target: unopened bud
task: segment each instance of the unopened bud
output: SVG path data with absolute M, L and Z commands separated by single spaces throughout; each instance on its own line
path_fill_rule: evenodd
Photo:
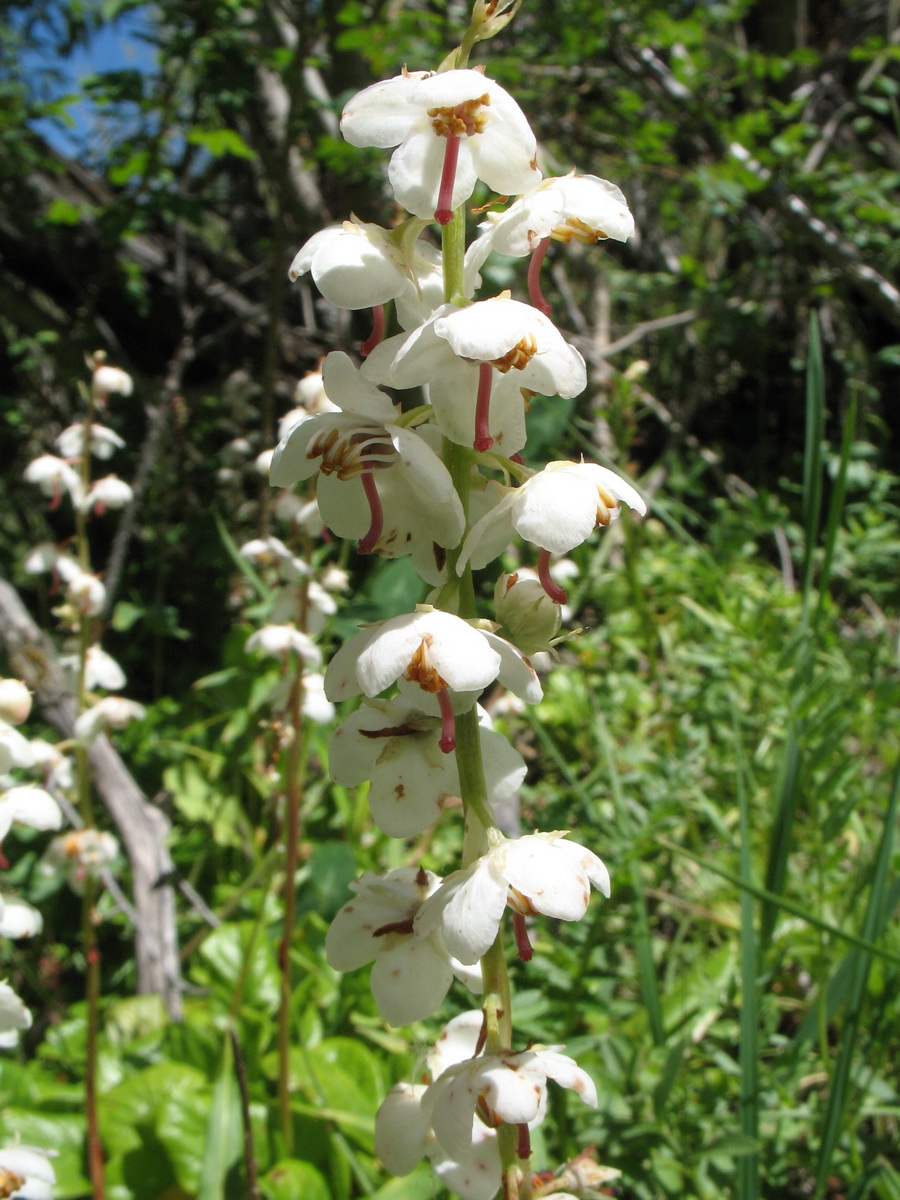
M 561 624 L 561 606 L 550 599 L 539 580 L 520 577 L 516 574 L 502 574 L 495 587 L 494 599 L 496 616 L 502 627 L 501 632 L 526 655 L 548 649 Z
M 19 680 L 11 678 L 0 679 L 0 719 L 10 724 L 17 725 L 25 721 L 30 714 L 32 703 L 31 694 L 25 684 Z

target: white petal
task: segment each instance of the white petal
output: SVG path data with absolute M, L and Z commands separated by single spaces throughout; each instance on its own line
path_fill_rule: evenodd
M 380 1013 L 389 1024 L 397 1026 L 425 1019 L 433 1014 L 443 1001 L 452 981 L 452 975 L 446 955 L 441 952 L 431 938 L 408 936 L 391 949 L 378 955 L 372 968 L 371 981 L 372 992 Z
M 2 904 L 2 912 L 0 912 L 0 935 L 13 939 L 34 936 L 42 931 L 42 917 L 39 911 L 26 902 L 14 897 L 5 897 Z
M 427 122 L 427 117 L 417 102 L 418 88 L 422 73 L 411 73 L 375 83 L 355 95 L 344 108 L 341 120 L 341 132 L 347 142 L 354 146 L 363 147 L 370 146 L 386 148 L 399 144 L 409 133 L 416 121 Z
M 425 1154 L 428 1145 L 433 1139 L 429 1123 L 421 1112 L 420 1099 L 425 1090 L 424 1086 L 398 1083 L 388 1093 L 379 1108 L 375 1120 L 375 1151 L 387 1171 L 393 1175 L 402 1176 L 410 1173 Z
M 596 486 L 591 479 L 571 471 L 545 471 L 530 478 L 517 493 L 512 512 L 512 523 L 516 530 L 526 541 L 557 554 L 564 554 L 587 539 L 596 527 L 599 498 Z

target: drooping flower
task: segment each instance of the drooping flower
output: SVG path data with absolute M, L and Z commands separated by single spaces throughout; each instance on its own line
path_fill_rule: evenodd
M 409 1174 L 423 1157 L 428 1157 L 434 1170 L 450 1192 L 464 1200 L 491 1200 L 497 1191 L 501 1174 L 501 1165 L 495 1130 L 489 1128 L 473 1113 L 471 1119 L 471 1140 L 465 1152 L 452 1159 L 437 1139 L 420 1105 L 427 1088 L 424 1084 L 398 1083 L 387 1095 L 378 1110 L 375 1125 L 375 1150 L 387 1170 L 396 1175 Z M 447 1024 L 427 1057 L 427 1065 L 433 1081 L 449 1068 L 472 1057 L 475 1053 L 483 1018 L 480 1010 L 461 1013 Z
M 53 876 L 62 874 L 69 886 L 78 894 L 82 894 L 87 879 L 97 877 L 116 860 L 119 850 L 118 840 L 108 832 L 88 827 L 70 831 L 52 840 L 42 858 L 40 868 L 43 874 Z
M 14 678 L 0 678 L 0 720 L 16 725 L 24 722 L 30 714 L 32 705 L 32 698 L 30 690 L 21 680 Z
M 579 920 L 586 914 L 592 884 L 608 897 L 610 884 L 608 871 L 600 859 L 585 847 L 565 839 L 565 834 L 558 831 L 532 834 L 516 839 L 507 839 L 496 828 L 487 831 L 489 850 L 469 866 L 448 876 L 435 894 L 421 909 L 416 923 L 425 932 L 440 924 L 447 947 L 463 963 L 476 963 L 493 944 L 507 906 L 513 909 L 520 956 L 531 957 L 523 920 L 526 915 L 539 914 L 568 921 Z
M 474 626 L 451 614 L 422 605 L 418 610 L 368 627 L 348 640 L 333 658 L 325 674 L 326 693 L 334 702 L 361 693 L 373 699 L 393 683 L 403 679 L 438 698 L 442 720 L 441 748 L 446 754 L 455 747 L 455 723 L 450 692 L 469 694 L 470 705 L 495 678 L 530 702 L 538 702 L 542 692 L 535 672 L 519 652 L 489 631 Z
M 399 414 L 387 395 L 363 378 L 347 356 L 338 352 L 328 355 L 323 368 L 326 390 L 340 405 L 340 412 L 313 416 L 291 428 L 276 449 L 269 477 L 274 486 L 288 487 L 319 472 L 316 495 L 323 520 L 338 537 L 359 539 L 359 551 L 398 558 L 410 552 L 420 574 L 433 584 L 441 581 L 441 569 L 433 547 L 452 548 L 459 544 L 466 524 L 462 506 L 446 467 L 421 436 L 395 423 Z
M 82 511 L 88 512 L 92 510 L 98 515 L 102 515 L 109 509 L 121 509 L 131 502 L 133 495 L 132 487 L 113 473 L 94 481 L 80 505 Z
M 321 667 L 322 659 L 321 651 L 308 635 L 291 624 L 267 625 L 251 634 L 244 646 L 249 653 L 262 653 L 277 657 L 285 656 L 291 652 L 297 653 L 305 664 L 314 667 Z
M 465 540 L 460 557 L 460 566 L 470 563 L 476 570 L 500 555 L 511 539 L 514 532 L 541 549 L 539 571 L 541 579 L 551 599 L 565 603 L 566 593 L 554 584 L 549 575 L 550 553 L 565 554 L 588 538 L 598 525 L 608 525 L 619 517 L 622 501 L 644 516 L 647 505 L 633 486 L 615 472 L 593 463 L 554 461 L 517 488 L 500 488 L 501 500 L 473 526 Z
M 125 442 L 115 431 L 99 423 L 92 423 L 89 440 L 90 452 L 100 460 L 108 460 L 116 450 L 124 447 Z M 84 422 L 78 422 L 68 427 L 57 436 L 55 444 L 61 456 L 67 459 L 77 458 L 83 454 L 84 442 Z
M 99 645 L 89 647 L 85 656 L 84 685 L 89 692 L 99 687 L 105 690 L 117 691 L 126 685 L 126 677 L 120 665 L 105 651 Z M 60 657 L 60 664 L 73 684 L 80 670 L 81 654 L 68 654 Z
M 13 1145 L 0 1150 L 0 1189 L 0 1196 L 24 1200 L 52 1200 L 56 1176 L 48 1156 L 56 1152 L 25 1145 Z
M 427 698 L 424 694 L 418 706 L 403 699 L 366 701 L 334 732 L 329 749 L 330 774 L 336 782 L 350 788 L 370 779 L 368 798 L 374 822 L 390 837 L 411 837 L 421 832 L 438 817 L 446 799 L 460 795 L 459 774 L 455 756 L 442 753 L 439 747 L 442 721 L 435 703 L 434 716 L 423 710 Z M 526 764 L 506 738 L 492 730 L 489 715 L 479 708 L 480 737 L 488 802 L 492 803 L 504 801 L 515 793 L 526 775 Z
M 422 903 L 440 884 L 441 878 L 421 868 L 399 867 L 380 875 L 367 871 L 351 887 L 357 896 L 340 910 L 329 928 L 326 938 L 326 954 L 333 969 L 344 972 L 357 969 L 374 960 L 371 978 L 371 989 L 381 1014 L 391 1025 L 401 1025 L 430 1016 L 443 1000 L 455 975 L 472 987 L 478 986 L 481 976 L 452 961 L 445 949 L 438 930 L 421 936 L 414 931 L 414 918 Z
M 77 740 L 89 744 L 107 729 L 122 729 L 135 720 L 142 720 L 147 713 L 143 705 L 121 696 L 107 696 L 80 714 L 75 723 L 74 732 Z
M 503 634 L 526 654 L 532 655 L 548 650 L 559 631 L 562 619 L 561 605 L 549 597 L 538 578 L 528 578 L 518 572 L 500 574 L 494 589 L 494 610 Z
M 43 926 L 41 913 L 31 905 L 16 897 L 7 896 L 0 898 L 0 936 L 12 939 L 19 939 L 25 937 L 30 937 L 40 932 Z
M 58 830 L 62 824 L 62 813 L 56 801 L 45 789 L 32 785 L 17 785 L 0 793 L 0 843 L 4 840 L 13 825 L 24 825 L 41 831 Z
M 4 981 L 0 983 L 0 1048 L 11 1048 L 17 1045 L 20 1032 L 31 1028 L 32 1016 L 24 1003 L 11 986 Z M 0 1168 L 4 1160 L 0 1155 Z
M 81 571 L 67 583 L 66 595 L 69 602 L 77 612 L 87 616 L 96 616 L 102 612 L 106 601 L 106 590 L 101 580 L 87 572 Z
M 63 492 L 68 495 L 76 507 L 80 504 L 83 494 L 81 478 L 71 465 L 60 458 L 45 453 L 29 463 L 24 472 L 25 480 L 38 486 L 43 494 L 51 498 L 51 508 L 56 509 L 60 503 Z
M 589 245 L 610 238 L 624 242 L 634 234 L 634 220 L 623 194 L 617 186 L 596 176 L 571 174 L 563 177 L 545 179 L 531 192 L 521 197 L 502 214 L 488 213 L 484 227 L 490 248 L 501 254 L 515 256 L 534 255 L 528 274 L 529 290 L 534 303 L 542 312 L 549 313 L 549 307 L 540 290 L 539 281 L 540 266 L 551 239 L 566 243 L 575 240 Z
M 520 107 L 503 88 L 478 70 L 458 69 L 433 74 L 414 72 L 376 83 L 354 96 L 346 105 L 341 122 L 342 135 L 354 146 L 398 147 L 391 158 L 389 177 L 398 202 L 419 218 L 448 224 L 454 210 L 469 199 L 479 178 L 500 194 L 515 195 L 532 189 L 541 178 L 535 162 L 536 140 Z
M 339 225 L 315 233 L 295 256 L 288 275 L 294 280 L 309 270 L 324 297 L 337 307 L 353 310 L 372 307 L 375 311 L 375 329 L 360 351 L 365 355 L 380 341 L 384 331 L 384 304 L 395 300 L 399 321 L 406 329 L 419 324 L 443 299 L 443 282 L 440 251 L 417 238 L 422 226 L 411 220 L 393 231 L 353 218 Z
M 91 388 L 93 399 L 100 405 L 104 405 L 110 394 L 115 393 L 126 397 L 131 395 L 133 390 L 133 381 L 130 375 L 122 369 L 106 365 L 106 351 L 98 350 L 88 358 L 88 365 L 93 370 Z
M 536 1046 L 527 1051 L 479 1056 L 449 1067 L 430 1085 L 422 1097 L 421 1108 L 442 1147 L 451 1158 L 458 1159 L 469 1151 L 471 1144 L 472 1116 L 475 1112 L 487 1126 L 495 1128 L 502 1124 L 527 1126 L 539 1116 L 546 1102 L 547 1080 L 551 1079 L 578 1094 L 592 1107 L 597 1107 L 596 1087 L 588 1074 L 558 1048 Z
M 442 305 L 426 323 L 404 339 L 389 367 L 389 381 L 400 388 L 427 383 L 436 420 L 443 434 L 456 443 L 486 450 L 493 446 L 509 457 L 525 445 L 525 394 L 537 393 L 570 397 L 580 394 L 586 383 L 585 363 L 578 350 L 568 345 L 551 321 L 533 307 L 501 295 L 460 308 L 452 304 Z

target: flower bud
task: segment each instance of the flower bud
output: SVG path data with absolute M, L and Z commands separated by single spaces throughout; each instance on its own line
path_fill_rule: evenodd
M 11 678 L 2 678 L 0 682 L 0 719 L 14 725 L 20 724 L 26 720 L 30 714 L 32 702 L 29 690 L 20 680 Z
M 525 654 L 531 654 L 548 649 L 561 624 L 561 606 L 550 599 L 539 580 L 524 578 L 514 573 L 501 575 L 495 587 L 494 599 L 496 616 L 502 627 L 502 633 Z

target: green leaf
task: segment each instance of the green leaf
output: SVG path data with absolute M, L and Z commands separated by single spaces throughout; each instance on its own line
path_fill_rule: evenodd
M 200 1175 L 198 1200 L 222 1200 L 228 1171 L 240 1157 L 242 1145 L 242 1126 L 239 1090 L 234 1076 L 233 1052 L 230 1036 L 226 1034 L 223 1046 L 221 1069 L 213 1089 L 213 1095 L 205 1136 L 205 1150 Z
M 211 131 L 196 129 L 190 130 L 187 135 L 187 141 L 191 144 L 201 146 L 216 158 L 229 155 L 251 160 L 256 159 L 256 153 L 235 130 L 223 128 Z
M 268 1173 L 259 1180 L 260 1189 L 266 1200 L 331 1200 L 331 1193 L 326 1181 L 317 1168 L 310 1163 L 294 1159 L 284 1159 L 274 1165 Z

